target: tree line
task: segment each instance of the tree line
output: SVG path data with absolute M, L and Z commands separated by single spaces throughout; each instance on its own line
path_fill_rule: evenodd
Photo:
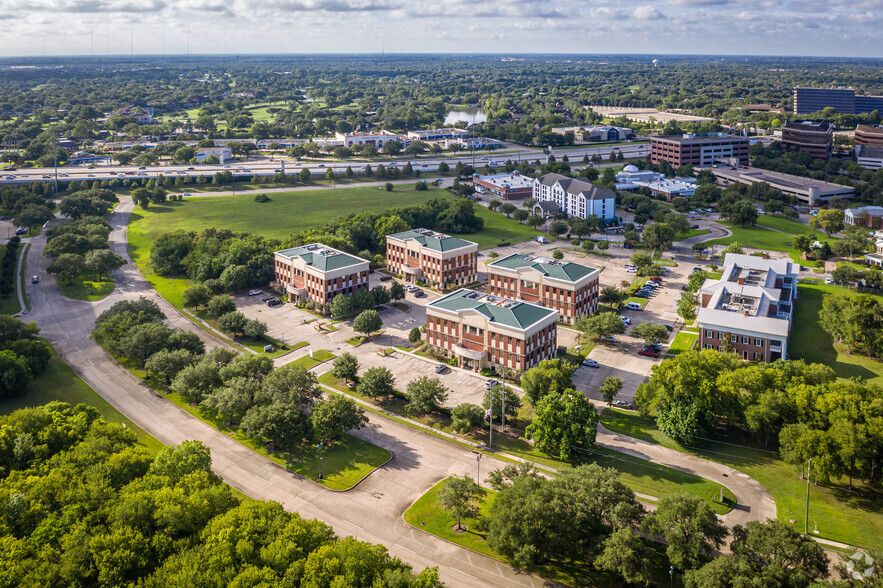
M 154 457 L 140 444 L 130 429 L 101 419 L 95 408 L 54 402 L 38 408 L 23 409 L 0 417 L 0 545 L 0 586 L 42 587 L 81 586 L 117 587 L 266 586 L 290 585 L 323 587 L 348 586 L 367 588 L 429 588 L 441 586 L 436 569 L 427 569 L 414 576 L 411 567 L 389 554 L 385 548 L 351 538 L 339 538 L 327 524 L 285 511 L 278 502 L 242 500 L 212 472 L 210 450 L 196 440 L 161 449 Z
M 0 400 L 24 393 L 28 384 L 45 370 L 51 357 L 51 353 L 47 343 L 43 340 L 38 338 L 39 330 L 35 322 L 26 323 L 15 317 L 0 315 L 0 383 Z

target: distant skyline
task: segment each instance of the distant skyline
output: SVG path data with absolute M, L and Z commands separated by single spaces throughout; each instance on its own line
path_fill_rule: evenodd
M 667 0 L 663 2 L 561 0 L 553 5 L 535 0 L 494 0 L 484 3 L 462 0 L 245 0 L 0 0 L 0 56 L 137 54 L 296 53 L 510 53 L 559 53 L 688 54 L 883 57 L 883 0 Z

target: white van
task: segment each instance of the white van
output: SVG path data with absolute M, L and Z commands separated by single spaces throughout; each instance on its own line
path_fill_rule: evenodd
M 642 306 L 638 303 L 634 302 L 630 302 L 625 305 L 625 309 L 626 308 L 630 310 L 636 310 L 641 311 L 643 310 Z

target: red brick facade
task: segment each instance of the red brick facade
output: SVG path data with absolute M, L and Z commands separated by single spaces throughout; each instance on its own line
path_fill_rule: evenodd
M 275 272 L 276 282 L 284 284 L 291 284 L 296 288 L 305 289 L 308 299 L 321 304 L 329 303 L 338 294 L 352 295 L 357 289 L 368 289 L 368 271 L 361 271 L 329 279 L 324 279 L 296 269 L 289 264 L 277 258 L 275 262 Z
M 393 272 L 399 274 L 406 274 L 402 267 L 419 269 L 425 282 L 432 282 L 442 289 L 453 284 L 464 285 L 475 281 L 477 277 L 477 253 L 473 252 L 459 255 L 446 259 L 442 259 L 440 254 L 435 254 L 425 251 L 418 253 L 409 251 L 407 247 L 387 242 L 387 267 Z
M 562 318 L 567 322 L 572 322 L 576 317 L 596 312 L 598 308 L 599 286 L 599 280 L 594 280 L 588 284 L 577 289 L 571 289 L 564 287 L 522 282 L 520 290 L 520 299 L 529 302 L 536 303 L 551 309 L 557 310 Z M 488 278 L 488 293 L 494 295 L 515 299 L 519 297 L 516 281 L 520 279 L 489 273 Z M 536 286 L 530 289 L 530 285 Z

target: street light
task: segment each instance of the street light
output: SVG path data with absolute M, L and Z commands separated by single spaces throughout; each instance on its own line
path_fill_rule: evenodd
M 318 479 L 321 480 L 323 479 L 322 464 L 322 451 L 324 448 L 324 442 L 320 442 L 317 446 L 319 462 L 319 474 Z
M 670 586 L 674 585 L 673 584 L 673 576 L 675 568 L 675 566 L 671 564 L 669 572 L 670 576 Z
M 810 471 L 812 458 L 809 458 L 807 469 L 807 476 L 806 474 L 807 482 L 806 490 L 805 509 L 805 526 L 804 535 L 808 534 L 808 522 L 809 502 L 810 480 Z
M 477 469 L 477 474 L 476 481 L 479 486 L 480 484 L 480 463 L 482 456 L 483 455 L 479 452 L 474 452 L 476 453 Z

